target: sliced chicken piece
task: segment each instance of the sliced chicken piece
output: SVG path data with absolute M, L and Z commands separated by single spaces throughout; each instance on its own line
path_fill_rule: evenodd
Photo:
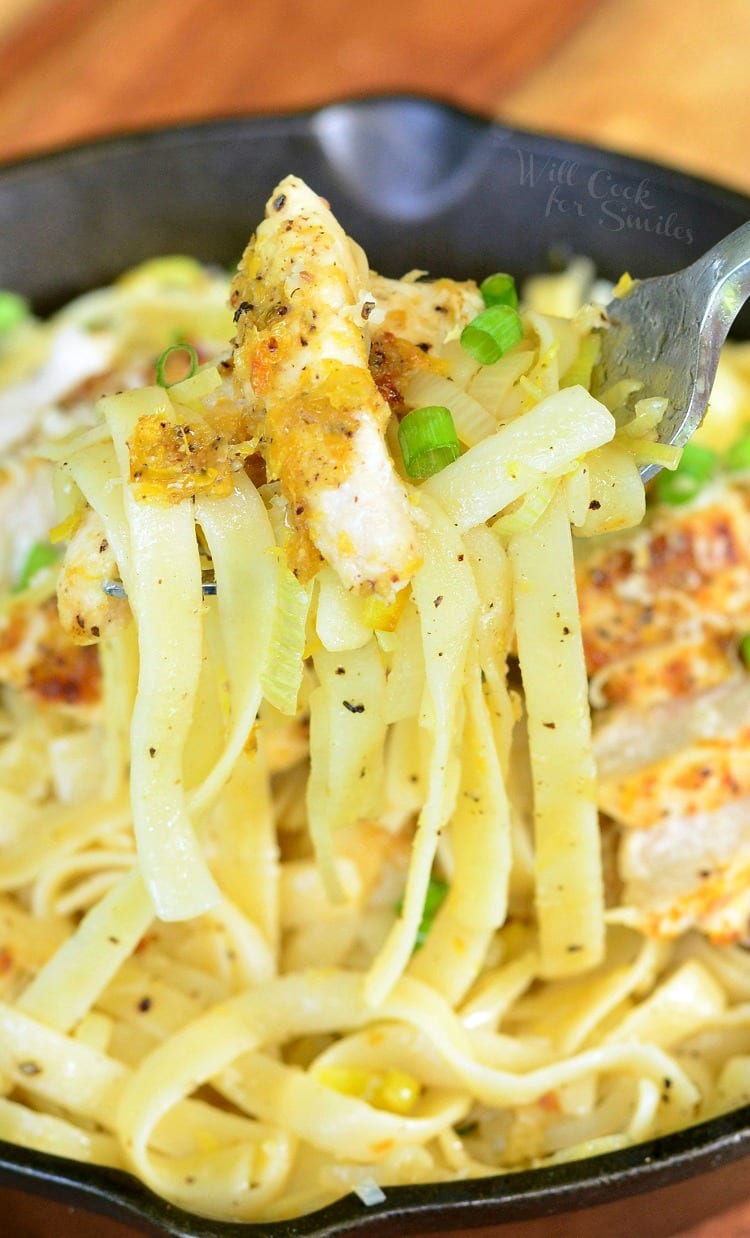
M 62 628 L 76 644 L 87 645 L 120 631 L 130 619 L 130 610 L 126 599 L 109 596 L 102 587 L 106 580 L 117 580 L 119 570 L 99 517 L 92 509 L 87 508 L 77 529 L 68 546 L 58 579 L 57 594 L 59 615 Z
M 430 281 L 415 280 L 408 276 L 401 280 L 394 280 L 370 272 L 370 290 L 376 301 L 376 307 L 369 319 L 372 331 L 369 365 L 379 391 L 394 412 L 401 414 L 408 410 L 402 395 L 409 381 L 419 370 L 430 369 L 440 374 L 446 374 L 450 365 L 440 354 L 441 346 L 484 308 L 484 303 L 474 281 L 459 282 L 449 279 Z
M 112 340 L 104 335 L 93 335 L 74 324 L 70 323 L 63 326 L 52 335 L 49 350 L 39 368 L 27 378 L 0 391 L 0 448 L 4 453 L 26 441 L 43 435 L 44 416 L 62 400 L 92 376 L 106 373 L 110 366 L 114 348 Z
M 596 704 L 627 701 L 644 703 L 661 698 L 681 696 L 719 681 L 734 666 L 730 642 L 750 628 L 750 508 L 745 491 L 738 487 L 714 487 L 688 508 L 659 508 L 651 522 L 632 535 L 607 544 L 604 549 L 584 559 L 577 573 L 587 667 L 593 679 Z
M 637 829 L 648 829 L 673 816 L 686 817 L 717 810 L 745 796 L 750 796 L 750 726 L 746 726 L 731 735 L 699 740 L 663 758 L 618 779 L 601 782 L 599 801 L 601 808 L 618 822 Z
M 429 356 L 416 345 L 405 338 L 396 336 L 387 331 L 374 331 L 369 354 L 369 368 L 379 393 L 386 402 L 392 412 L 401 415 L 408 410 L 404 398 L 404 392 L 409 382 L 416 373 L 426 370 L 441 373 L 444 365 L 439 359 Z
M 249 409 L 271 479 L 280 479 L 296 536 L 290 548 L 291 565 L 301 576 L 313 575 L 321 556 L 335 568 L 346 587 L 377 592 L 388 599 L 407 584 L 420 560 L 408 497 L 395 471 L 383 438 L 390 412 L 368 369 L 369 333 L 367 319 L 374 303 L 368 287 L 369 273 L 364 254 L 346 235 L 325 202 L 296 177 L 287 177 L 275 190 L 267 206 L 267 215 L 246 250 L 233 285 L 232 302 L 238 329 L 233 361 L 233 397 Z
M 60 626 L 55 598 L 41 606 L 20 601 L 13 605 L 0 622 L 0 683 L 15 688 L 42 706 L 56 707 L 86 715 L 99 704 L 101 685 L 98 657 L 94 648 L 82 648 L 71 640 Z
M 590 684 L 590 701 L 595 708 L 635 703 L 643 709 L 668 699 L 686 697 L 695 692 L 721 684 L 738 671 L 739 661 L 735 642 L 732 637 L 712 630 L 698 632 L 638 651 L 630 656 L 614 660 L 593 675 Z
M 735 799 L 717 811 L 693 814 L 688 817 L 672 816 L 650 829 L 627 831 L 620 844 L 619 870 L 623 885 L 622 904 L 635 912 L 631 920 L 649 935 L 662 938 L 675 937 L 696 926 L 717 944 L 747 940 L 750 928 L 750 797 Z
M 649 709 L 609 709 L 595 731 L 595 751 L 599 773 L 599 806 L 619 828 L 618 869 L 623 886 L 622 902 L 630 919 L 651 935 L 669 937 L 696 926 L 718 941 L 734 940 L 747 936 L 750 909 L 750 676 L 741 673 L 715 689 Z
M 369 285 L 377 307 L 371 317 L 375 329 L 407 341 L 425 351 L 440 347 L 450 333 L 464 325 L 486 307 L 474 281 L 456 281 L 444 278 L 433 281 L 408 278 L 393 280 L 371 271 Z

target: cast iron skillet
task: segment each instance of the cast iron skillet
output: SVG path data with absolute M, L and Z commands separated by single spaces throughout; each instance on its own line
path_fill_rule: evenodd
M 292 170 L 328 198 L 345 227 L 364 245 L 373 266 L 390 275 L 416 266 L 441 275 L 481 277 L 499 268 L 523 277 L 580 252 L 591 256 L 605 277 L 658 275 L 685 265 L 750 216 L 750 199 L 646 162 L 536 134 L 515 131 L 434 101 L 413 97 L 386 97 L 339 103 L 305 114 L 224 121 L 116 138 L 0 168 L 0 286 L 27 293 L 39 311 L 49 311 L 80 291 L 108 282 L 124 268 L 154 254 L 181 252 L 229 266 L 235 262 L 277 179 Z M 191 1217 L 155 1197 L 129 1176 L 0 1143 L 0 1182 L 134 1224 L 145 1232 L 185 1238 L 361 1238 L 478 1229 L 487 1234 L 670 1234 L 750 1194 L 750 1106 L 735 1113 L 637 1147 L 575 1163 L 476 1181 L 389 1189 L 385 1204 L 367 1209 L 353 1196 L 299 1221 L 259 1225 L 224 1224 Z M 748 315 L 738 332 L 750 335 Z

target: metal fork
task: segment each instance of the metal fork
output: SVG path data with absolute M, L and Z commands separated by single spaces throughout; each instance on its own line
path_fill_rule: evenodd
M 703 420 L 715 377 L 721 349 L 732 323 L 750 294 L 750 221 L 719 242 L 692 265 L 673 274 L 639 281 L 624 299 L 613 299 L 606 308 L 610 326 L 601 331 L 601 355 L 594 378 L 594 395 L 622 379 L 640 380 L 646 385 L 636 396 L 667 396 L 669 405 L 657 431 L 659 442 L 683 446 Z M 642 466 L 641 474 L 646 481 L 660 470 L 656 464 Z

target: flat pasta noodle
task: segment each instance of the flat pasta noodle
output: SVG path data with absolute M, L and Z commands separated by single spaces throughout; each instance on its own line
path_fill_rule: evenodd
M 450 827 L 454 865 L 452 885 L 421 950 L 414 957 L 408 971 L 445 995 L 454 1006 L 460 1001 L 481 970 L 489 943 L 497 930 L 505 922 L 511 860 L 509 807 L 488 709 L 482 689 L 480 668 L 477 659 L 471 659 L 466 671 L 466 719 L 461 783 Z
M 124 960 L 132 953 L 153 919 L 154 909 L 139 869 L 135 869 L 121 879 L 87 915 L 76 932 L 50 960 L 25 990 L 18 1002 L 18 1008 L 61 1031 L 69 1031 L 94 1004 L 100 993 Z
M 414 943 L 424 902 L 440 829 L 445 825 L 452 809 L 455 792 L 452 776 L 455 769 L 454 738 L 463 677 L 478 604 L 476 589 L 459 537 L 441 509 L 432 503 L 426 508 L 433 524 L 429 534 L 423 537 L 423 562 L 413 581 L 413 592 L 421 623 L 426 679 L 425 720 L 432 735 L 426 798 L 416 828 L 402 914 L 393 927 L 387 941 L 369 973 L 367 984 L 368 1001 L 379 1004 L 405 965 Z
M 221 896 L 204 862 L 185 803 L 182 762 L 201 665 L 201 574 L 193 504 L 187 499 L 169 506 L 137 500 L 132 491 L 129 438 L 141 416 L 157 416 L 171 422 L 174 416 L 167 395 L 156 390 L 146 400 L 140 392 L 103 400 L 103 410 L 110 426 L 124 487 L 125 516 L 130 536 L 130 548 L 140 567 L 127 581 L 128 594 L 139 636 L 139 681 L 132 714 L 130 783 L 134 826 L 142 871 L 158 914 L 166 919 L 187 919 L 216 904 Z
M 536 896 L 543 975 L 556 976 L 581 971 L 599 962 L 604 950 L 604 895 L 600 863 L 596 787 L 586 673 L 577 600 L 570 527 L 560 491 L 531 531 L 513 536 L 508 547 L 514 576 L 514 600 L 520 663 L 526 703 L 534 793 L 536 864 Z
M 485 522 L 522 496 L 545 475 L 564 469 L 574 460 L 611 440 L 615 432 L 615 423 L 610 414 L 581 387 L 573 387 L 553 394 L 535 405 L 524 417 L 517 418 L 483 440 L 427 482 L 424 488 L 440 503 L 462 531 Z
M 579 304 L 593 278 L 587 260 L 532 285 L 520 308 L 521 340 L 485 366 L 461 344 L 462 329 L 486 306 L 473 280 L 378 277 L 321 199 L 292 176 L 277 188 L 232 281 L 185 257 L 156 258 L 42 323 L 27 319 L 0 356 L 0 410 L 19 410 L 0 432 L 8 457 L 0 482 L 0 1038 L 0 1137 L 33 1149 L 131 1172 L 170 1204 L 218 1221 L 274 1223 L 356 1193 L 372 1207 L 392 1185 L 466 1180 L 618 1150 L 739 1105 L 750 1087 L 750 954 L 704 929 L 699 905 L 718 876 L 702 878 L 688 932 L 659 932 L 636 897 L 649 872 L 622 893 L 622 855 L 638 826 L 604 817 L 649 762 L 674 762 L 708 739 L 728 747 L 746 721 L 748 694 L 721 603 L 694 604 L 680 650 L 709 628 L 695 665 L 720 677 L 703 697 L 685 682 L 651 711 L 609 700 L 613 683 L 656 692 L 680 677 L 648 626 L 676 598 L 645 580 L 651 530 L 676 527 L 684 557 L 694 542 L 707 580 L 718 562 L 711 529 L 733 550 L 732 616 L 744 599 L 741 554 L 746 479 L 717 477 L 703 496 L 671 513 L 646 502 L 639 464 L 679 465 L 655 440 L 665 401 L 627 385 L 592 395 L 603 312 Z M 750 398 L 750 362 L 743 348 L 725 353 L 706 446 L 722 455 L 742 439 Z M 398 444 L 400 418 L 424 404 L 449 408 L 462 454 L 423 442 L 425 479 L 410 476 Z M 169 387 L 176 332 L 195 353 L 195 373 Z M 627 644 L 629 662 L 598 663 L 613 632 Z M 721 818 L 740 840 L 745 794 Z M 589 697 L 603 723 L 593 740 Z M 639 604 L 655 612 L 626 627 Z
M 224 656 L 228 674 L 232 712 L 231 726 L 224 751 L 201 787 L 193 790 L 190 806 L 198 812 L 214 798 L 219 788 L 226 780 L 244 748 L 255 722 L 262 697 L 261 678 L 266 666 L 271 640 L 273 618 L 277 603 L 277 577 L 271 552 L 274 545 L 270 523 L 260 497 L 244 475 L 237 473 L 231 494 L 225 498 L 199 498 L 196 502 L 196 517 L 209 545 L 217 583 L 220 623 L 224 640 Z M 248 629 L 253 635 L 250 641 L 247 637 Z
M 244 754 L 238 759 L 221 795 L 202 831 L 209 854 L 212 870 L 225 896 L 231 899 L 260 930 L 268 946 L 277 954 L 280 934 L 280 881 L 282 874 L 277 845 L 273 806 L 269 791 L 267 767 L 261 739 L 256 755 Z
M 374 637 L 364 647 L 342 653 L 319 652 L 314 660 L 320 686 L 315 689 L 310 701 L 311 767 L 307 793 L 308 821 L 312 841 L 324 881 L 331 897 L 339 902 L 344 896 L 335 868 L 333 835 L 338 828 L 367 814 L 380 774 L 381 753 L 385 735 L 385 676 Z

